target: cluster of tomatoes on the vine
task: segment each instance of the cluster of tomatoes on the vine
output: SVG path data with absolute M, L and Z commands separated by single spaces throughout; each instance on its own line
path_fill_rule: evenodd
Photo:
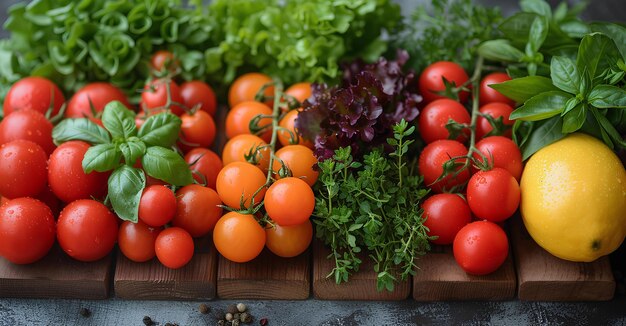
M 498 72 L 489 74 L 482 79 L 477 89 L 471 89 L 472 81 L 463 68 L 454 62 L 435 62 L 423 71 L 419 79 L 420 89 L 426 104 L 420 113 L 418 124 L 420 134 L 426 145 L 419 157 L 418 167 L 421 175 L 434 194 L 423 202 L 425 224 L 430 230 L 429 235 L 439 237 L 432 243 L 444 245 L 452 244 L 456 261 L 467 273 L 481 275 L 488 274 L 498 269 L 508 255 L 508 237 L 499 224 L 513 215 L 518 208 L 520 200 L 519 181 L 523 170 L 522 156 L 519 148 L 511 139 L 511 127 L 513 123 L 509 118 L 515 103 L 488 86 L 511 79 L 504 73 Z M 471 115 L 465 106 L 472 91 L 472 101 L 477 101 L 470 111 L 479 110 Z M 442 95 L 452 95 L 456 100 Z
M 137 263 L 156 258 L 168 268 L 180 268 L 192 259 L 195 248 L 194 238 L 205 236 L 212 231 L 216 247 L 230 260 L 246 261 L 255 257 L 265 245 L 277 255 L 288 257 L 298 255 L 308 247 L 312 237 L 312 227 L 309 219 L 315 202 L 310 186 L 317 180 L 317 172 L 311 169 L 316 162 L 308 143 L 298 139 L 293 126 L 297 110 L 286 110 L 310 96 L 310 84 L 297 84 L 285 92 L 284 111 L 275 116 L 266 104 L 253 101 L 260 89 L 265 87 L 267 99 L 275 96 L 269 77 L 259 74 L 250 74 L 240 77 L 230 88 L 229 99 L 232 109 L 229 113 L 225 133 L 231 138 L 221 156 L 210 149 L 218 133 L 214 119 L 218 103 L 212 88 L 202 81 L 188 81 L 177 85 L 178 62 L 171 52 L 159 51 L 151 59 L 153 75 L 144 88 L 135 121 L 138 128 L 151 116 L 166 112 L 179 116 L 182 122 L 177 147 L 192 171 L 196 183 L 178 188 L 146 175 L 146 183 L 138 207 L 138 222 L 121 221 L 107 205 L 107 181 L 111 172 L 84 172 L 82 163 L 90 144 L 82 141 L 68 141 L 57 147 L 53 141 L 54 120 L 86 117 L 102 127 L 101 116 L 107 102 L 118 101 L 132 108 L 123 92 L 112 84 L 103 82 L 91 83 L 78 90 L 66 104 L 61 90 L 48 79 L 37 77 L 24 78 L 13 85 L 7 95 L 3 106 L 5 119 L 0 124 L 0 193 L 2 200 L 0 211 L 0 255 L 13 263 L 24 264 L 35 262 L 45 256 L 56 241 L 69 256 L 81 261 L 97 261 L 111 252 L 117 243 L 123 255 Z M 277 117 L 275 136 L 284 146 L 276 152 L 276 142 L 271 143 L 272 130 L 265 125 Z M 250 128 L 255 125 L 264 126 L 259 139 Z M 239 212 L 224 213 L 224 204 Z M 267 216 L 258 211 L 263 200 Z M 250 206 L 250 191 L 257 192 Z M 274 162 L 271 172 L 268 165 L 270 160 Z M 263 114 L 262 120 L 254 117 Z

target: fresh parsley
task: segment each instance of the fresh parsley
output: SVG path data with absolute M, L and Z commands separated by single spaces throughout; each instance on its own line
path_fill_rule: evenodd
M 351 146 L 337 149 L 333 157 L 319 163 L 321 173 L 315 212 L 316 233 L 332 251 L 329 257 L 335 261 L 335 267 L 330 274 L 337 283 L 348 281 L 351 274 L 357 271 L 362 262 L 359 253 L 366 250 L 374 264 L 374 270 L 377 274 L 377 290 L 385 289 L 392 291 L 396 282 L 416 273 L 416 259 L 430 249 L 426 228 L 423 224 L 422 210 L 419 205 L 421 200 L 428 192 L 412 163 L 408 159 L 409 147 L 413 142 L 409 137 L 414 133 L 415 128 L 403 120 L 393 127 L 393 137 L 386 142 L 395 149 L 389 155 L 380 149 L 375 149 L 364 155 L 362 161 L 354 161 L 351 152 Z

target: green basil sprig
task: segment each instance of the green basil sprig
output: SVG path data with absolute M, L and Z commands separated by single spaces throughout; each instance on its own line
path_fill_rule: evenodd
M 85 154 L 82 163 L 84 173 L 113 171 L 108 181 L 108 197 L 114 210 L 121 219 L 137 222 L 139 201 L 146 182 L 145 174 L 176 186 L 183 186 L 193 182 L 191 171 L 183 158 L 169 147 L 174 144 L 178 136 L 182 122 L 180 118 L 170 113 L 161 113 L 149 117 L 138 131 L 135 122 L 135 114 L 118 101 L 113 101 L 105 106 L 102 116 L 104 128 L 86 118 L 66 119 L 53 128 L 53 140 L 58 144 L 73 140 L 85 141 L 92 145 Z M 141 159 L 143 170 L 133 166 Z
M 513 112 L 509 118 L 518 120 L 515 127 L 516 140 L 521 147 L 524 160 L 541 148 L 573 132 L 582 131 L 593 135 L 601 139 L 612 149 L 615 145 L 626 149 L 626 143 L 621 135 L 626 119 L 621 109 L 626 108 L 626 89 L 625 81 L 626 69 L 624 53 L 613 38 L 598 32 L 585 35 L 579 43 L 575 59 L 568 56 L 553 56 L 550 63 L 550 78 L 533 76 L 515 79 L 491 87 L 519 102 L 524 104 Z M 604 26 L 608 30 L 612 30 L 616 40 L 626 39 L 626 30 Z

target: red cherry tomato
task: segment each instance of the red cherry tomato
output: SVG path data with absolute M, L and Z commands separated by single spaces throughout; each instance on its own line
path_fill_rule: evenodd
M 459 265 L 466 273 L 476 275 L 484 275 L 489 274 L 497 270 L 504 262 L 508 255 L 508 239 L 505 233 L 500 226 L 488 221 L 476 221 L 467 225 L 460 230 L 454 240 L 453 245 L 453 251 L 455 259 Z
M 90 146 L 89 144 L 81 141 L 69 141 L 59 146 L 50 156 L 48 170 L 48 182 L 53 193 L 60 199 L 67 203 L 80 199 L 97 198 L 102 198 L 106 195 L 109 172 L 102 173 L 94 171 L 85 175 L 82 165 L 82 161 L 86 152 Z
M 41 77 L 34 76 L 32 77 L 25 77 L 14 84 L 7 93 L 3 105 L 3 110 L 5 117 L 17 110 L 34 110 L 44 114 L 52 107 L 52 116 L 56 115 L 65 101 L 65 99 L 60 89 L 48 79 Z
M 145 188 L 140 199 L 138 215 L 140 220 L 151 227 L 160 227 L 168 223 L 173 219 L 176 212 L 176 198 L 172 190 L 162 185 L 150 185 Z
M 49 155 L 56 147 L 53 142 L 52 137 L 52 132 L 53 126 L 51 122 L 47 120 L 43 114 L 37 111 L 31 110 L 20 110 L 12 113 L 5 117 L 0 124 L 0 145 L 19 139 L 31 141 L 39 145 Z
M 430 197 L 423 202 L 422 207 L 424 211 L 423 217 L 425 218 L 424 225 L 429 228 L 428 236 L 437 236 L 438 238 L 430 242 L 442 245 L 452 244 L 457 233 L 466 225 L 471 222 L 471 212 L 467 203 L 463 198 L 456 194 L 445 193 L 443 194 L 436 194 Z
M 214 142 L 216 134 L 216 127 L 213 119 L 206 111 L 197 111 L 192 114 L 184 113 L 181 116 L 182 121 L 181 130 L 181 137 L 184 141 L 183 144 L 190 148 L 197 147 L 210 147 Z
M 471 210 L 476 217 L 494 222 L 500 222 L 505 220 L 512 216 L 519 206 L 520 200 L 520 188 L 518 183 L 512 175 L 507 170 L 500 168 L 495 168 L 488 171 L 479 171 L 471 177 L 467 186 L 467 200 Z
M 165 50 L 159 50 L 152 55 L 151 62 L 151 67 L 157 71 L 165 71 L 166 69 L 171 72 L 173 72 L 177 70 L 180 64 L 180 63 L 176 58 L 172 52 Z
M 0 207 L 0 255 L 15 264 L 28 264 L 37 261 L 45 256 L 53 246 L 55 239 L 55 222 L 51 211 L 45 204 L 38 200 L 30 198 L 24 197 L 11 200 Z
M 103 82 L 97 82 L 95 83 L 88 84 L 77 91 L 70 100 L 64 115 L 70 118 L 95 117 L 94 113 L 102 112 L 107 103 L 113 101 L 119 101 L 128 108 L 132 108 L 125 95 L 121 90 L 109 83 Z
M 485 76 L 481 81 L 480 85 L 479 94 L 480 104 L 483 105 L 488 103 L 499 102 L 514 106 L 515 102 L 489 86 L 489 85 L 501 83 L 512 79 L 505 73 L 501 72 L 495 72 Z
M 118 241 L 119 247 L 122 253 L 129 259 L 135 262 L 144 262 L 150 260 L 155 257 L 155 245 L 156 239 L 162 228 L 153 228 L 140 221 L 133 223 L 129 221 L 124 221 L 119 228 Z
M 491 116 L 495 119 L 502 117 L 502 122 L 506 128 L 508 125 L 508 129 L 504 131 L 503 136 L 510 138 L 512 133 L 510 128 L 516 122 L 509 119 L 509 117 L 513 110 L 513 108 L 507 104 L 496 102 L 494 103 L 490 103 L 483 106 L 479 109 L 480 113 Z M 480 116 L 477 118 L 476 129 L 476 135 L 478 139 L 485 137 L 488 133 L 492 131 L 493 127 L 486 118 Z
M 215 94 L 212 88 L 207 84 L 201 81 L 194 80 L 194 81 L 185 82 L 180 87 L 181 93 L 185 106 L 192 108 L 199 104 L 201 109 L 214 117 L 217 109 L 217 102 Z
M 492 136 L 481 139 L 475 146 L 483 155 L 491 166 L 505 169 L 519 182 L 522 172 L 523 167 L 522 160 L 522 155 L 519 148 L 511 139 L 501 136 Z M 476 153 L 472 155 L 478 162 L 483 162 L 482 158 Z
M 437 99 L 427 105 L 420 113 L 418 120 L 418 124 L 421 137 L 427 143 L 431 143 L 436 140 L 445 139 L 449 139 L 449 132 L 445 125 L 451 120 L 461 124 L 465 124 L 469 125 L 471 119 L 469 114 L 463 105 L 456 101 L 447 99 Z M 465 128 L 463 133 L 456 138 L 457 141 L 462 142 L 470 135 L 469 129 Z
M 193 237 L 201 237 L 212 231 L 219 218 L 222 216 L 222 208 L 218 205 L 223 205 L 216 191 L 212 189 L 198 185 L 193 184 L 183 187 L 177 191 L 177 208 L 175 216 L 172 221 L 173 225 L 185 229 Z
M 455 176 L 451 174 L 440 180 L 435 183 L 436 180 L 443 174 L 444 170 L 443 165 L 452 158 L 467 155 L 468 150 L 464 145 L 459 142 L 452 140 L 438 140 L 431 143 L 425 147 L 419 157 L 418 168 L 420 172 L 424 177 L 424 183 L 430 187 L 435 193 L 439 193 L 465 183 L 469 178 L 469 170 L 465 169 Z M 466 159 L 460 158 L 454 161 L 458 164 L 463 164 Z M 460 167 L 455 170 L 459 171 Z
M 47 155 L 41 147 L 33 142 L 25 140 L 15 140 L 0 146 L 0 194 L 10 199 L 21 197 L 34 197 L 43 191 L 46 185 L 47 179 Z
M 194 178 L 198 183 L 202 184 L 206 183 L 206 186 L 213 189 L 216 189 L 216 178 L 223 166 L 221 158 L 214 152 L 205 148 L 194 148 L 185 155 L 185 161 L 190 165 L 190 169 L 192 170 Z
M 169 85 L 170 91 L 170 98 L 172 103 L 183 103 L 183 100 L 179 86 L 173 81 L 166 79 L 157 79 L 153 80 L 145 86 L 141 96 L 144 107 L 149 110 L 157 110 L 163 108 L 167 103 L 167 85 Z M 169 108 L 173 114 L 180 116 L 185 110 L 179 105 L 172 104 Z
M 176 227 L 172 227 L 161 231 L 156 240 L 155 245 L 155 250 L 158 260 L 165 266 L 172 269 L 177 269 L 182 267 L 189 263 L 193 257 L 194 251 L 194 243 L 190 234 L 182 228 Z
M 64 208 L 59 217 L 57 224 L 58 241 L 62 249 L 71 257 L 77 260 L 87 262 L 99 260 L 111 252 L 116 242 L 118 233 L 118 224 L 116 216 L 105 206 L 101 203 L 94 200 L 86 199 L 82 199 L 70 203 Z
M 419 89 L 424 99 L 424 103 L 429 103 L 437 99 L 444 98 L 444 96 L 436 94 L 436 92 L 445 91 L 444 78 L 458 87 L 466 83 L 469 78 L 467 74 L 461 66 L 453 62 L 445 61 L 440 61 L 432 64 L 425 68 L 421 74 L 419 80 Z M 467 100 L 469 93 L 465 91 L 459 93 L 459 99 L 462 104 Z

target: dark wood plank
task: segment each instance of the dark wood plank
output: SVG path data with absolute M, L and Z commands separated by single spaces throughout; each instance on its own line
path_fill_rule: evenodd
M 216 290 L 216 282 L 217 254 L 212 242 L 212 235 L 195 240 L 196 251 L 192 260 L 182 268 L 174 270 L 163 266 L 156 258 L 150 261 L 142 263 L 136 263 L 129 260 L 120 253 L 118 255 L 114 285 L 116 296 L 124 299 L 141 300 L 206 300 L 215 298 Z
M 220 255 L 219 258 L 217 278 L 217 289 L 218 297 L 222 299 L 265 299 L 298 300 L 310 298 L 310 250 L 298 256 L 291 258 L 282 258 L 275 255 L 265 248 L 262 253 L 252 261 L 245 263 L 238 263 L 232 262 Z
M 410 293 L 410 284 L 409 280 L 401 281 L 395 285 L 394 291 L 391 292 L 386 290 L 378 291 L 376 287 L 376 274 L 373 270 L 373 265 L 370 260 L 365 254 L 361 258 L 362 262 L 359 272 L 352 274 L 348 282 L 337 284 L 333 278 L 326 277 L 332 270 L 334 266 L 334 261 L 326 257 L 330 254 L 330 250 L 319 241 L 314 241 L 313 270 L 313 291 L 315 298 L 325 300 L 403 300 L 409 297 Z
M 539 301 L 604 301 L 613 299 L 616 286 L 608 257 L 601 258 L 591 263 L 577 263 L 560 259 L 552 255 L 540 247 L 530 236 L 526 230 L 519 216 L 513 219 L 512 230 L 512 244 L 519 281 L 518 286 L 518 296 L 520 300 Z
M 514 298 L 516 286 L 516 278 L 513 260 L 510 253 L 503 265 L 494 273 L 483 276 L 468 275 L 456 262 L 453 255 L 451 246 L 435 246 L 432 251 L 417 261 L 419 268 L 413 278 L 413 299 L 421 301 L 466 300 L 506 300 Z
M 111 254 L 98 261 L 89 263 L 76 261 L 64 253 L 56 244 L 49 254 L 41 260 L 32 264 L 24 265 L 15 265 L 0 257 L 0 297 L 41 298 L 101 299 L 106 299 L 109 294 L 110 281 L 112 270 L 113 258 Z

